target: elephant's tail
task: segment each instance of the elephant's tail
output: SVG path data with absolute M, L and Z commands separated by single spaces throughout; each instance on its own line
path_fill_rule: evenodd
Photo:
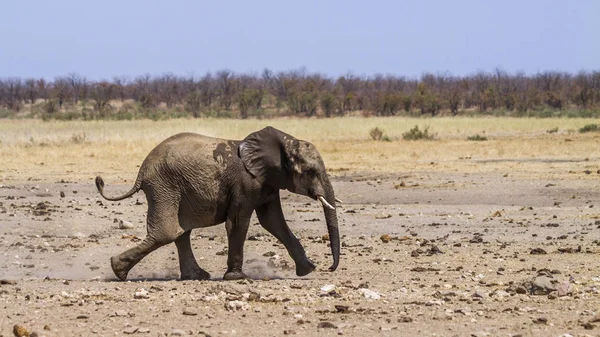
M 115 197 L 109 197 L 104 194 L 103 190 L 104 186 L 104 182 L 102 178 L 99 176 L 96 177 L 95 182 L 97 188 L 101 196 L 107 200 L 112 201 L 119 201 L 132 196 L 134 194 L 138 192 L 141 188 L 141 180 L 139 174 L 134 185 L 129 192 L 121 196 Z

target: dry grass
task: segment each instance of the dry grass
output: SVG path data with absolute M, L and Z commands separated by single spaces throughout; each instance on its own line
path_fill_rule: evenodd
M 138 166 L 150 150 L 163 139 L 178 132 L 191 131 L 224 138 L 241 139 L 251 132 L 268 125 L 281 129 L 299 138 L 311 141 L 319 148 L 332 174 L 339 175 L 348 172 L 375 172 L 401 174 L 414 171 L 449 170 L 460 172 L 515 170 L 525 172 L 529 170 L 542 174 L 559 166 L 581 166 L 581 163 L 549 163 L 543 160 L 582 160 L 588 157 L 587 166 L 597 166 L 600 156 L 600 135 L 575 133 L 579 128 L 587 124 L 598 123 L 595 119 L 458 118 L 417 119 L 413 118 L 359 118 L 347 117 L 326 119 L 278 119 L 268 120 L 182 119 L 156 122 L 145 120 L 127 121 L 61 122 L 57 121 L 45 122 L 34 120 L 1 120 L 0 125 L 0 156 L 3 164 L 0 168 L 0 182 L 38 180 L 53 182 L 59 180 L 86 181 L 101 173 L 111 180 L 119 178 L 124 182 L 134 180 Z M 401 135 L 416 125 L 427 126 L 436 134 L 437 141 L 403 141 Z M 383 129 L 392 142 L 372 141 L 368 131 L 375 127 Z M 489 139 L 484 142 L 470 142 L 465 139 L 474 134 L 481 134 Z M 509 160 L 505 162 L 482 163 L 487 160 Z M 551 134 L 546 132 L 557 127 L 559 131 Z

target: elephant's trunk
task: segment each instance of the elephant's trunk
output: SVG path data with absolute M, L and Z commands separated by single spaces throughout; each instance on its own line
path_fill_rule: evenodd
M 333 263 L 329 269 L 330 271 L 334 271 L 338 268 L 340 253 L 340 240 L 338 226 L 338 222 L 335 208 L 330 208 L 325 205 L 323 205 L 325 216 L 329 237 L 331 249 L 333 257 Z M 330 182 L 326 178 L 323 185 L 325 192 L 325 198 L 329 204 L 335 207 L 335 201 L 336 203 L 334 192 Z

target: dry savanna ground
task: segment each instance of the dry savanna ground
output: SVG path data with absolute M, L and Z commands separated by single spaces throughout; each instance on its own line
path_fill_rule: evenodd
M 55 122 L 0 120 L 0 336 L 25 334 L 41 336 L 190 335 L 316 335 L 499 336 L 595 336 L 600 334 L 600 193 L 600 133 L 577 133 L 583 125 L 600 123 L 592 119 L 439 118 L 433 119 L 389 118 L 336 118 L 326 119 L 229 120 L 215 119 L 148 121 Z M 226 237 L 223 225 L 193 231 L 192 246 L 201 266 L 213 274 L 210 281 L 179 281 L 176 250 L 173 245 L 156 250 L 131 271 L 128 282 L 115 281 L 108 258 L 136 244 L 145 234 L 146 201 L 143 192 L 121 202 L 108 202 L 99 198 L 92 181 L 97 174 L 105 177 L 107 194 L 115 195 L 129 189 L 146 154 L 163 139 L 177 132 L 188 131 L 238 140 L 269 124 L 317 145 L 332 176 L 336 195 L 345 202 L 338 207 L 342 240 L 341 266 L 335 273 L 325 271 L 331 262 L 321 206 L 309 199 L 284 192 L 282 202 L 288 223 L 319 268 L 307 277 L 297 278 L 286 250 L 253 220 L 245 247 L 245 270 L 251 279 L 238 282 L 221 281 L 226 265 Z M 416 125 L 427 126 L 437 139 L 430 141 L 404 141 L 401 135 Z M 378 126 L 391 141 L 371 141 L 369 131 Z M 467 136 L 486 136 L 486 141 L 467 141 Z

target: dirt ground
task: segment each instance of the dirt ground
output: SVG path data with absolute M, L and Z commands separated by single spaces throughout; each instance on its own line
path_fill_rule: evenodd
M 0 336 L 12 336 L 15 325 L 39 336 L 88 336 L 143 335 L 156 336 L 206 335 L 273 336 L 296 334 L 302 336 L 340 335 L 353 336 L 595 336 L 600 334 L 600 207 L 598 159 L 546 160 L 465 160 L 454 163 L 451 169 L 420 169 L 389 174 L 337 172 L 333 180 L 336 195 L 345 202 L 338 207 L 342 245 L 341 265 L 336 272 L 327 272 L 331 259 L 321 205 L 307 198 L 284 193 L 282 202 L 288 222 L 319 269 L 304 278 L 295 277 L 293 263 L 283 247 L 253 219 L 245 247 L 245 271 L 252 280 L 226 282 L 221 279 L 226 267 L 226 239 L 224 225 L 192 231 L 192 242 L 199 264 L 213 275 L 211 281 L 180 281 L 175 245 L 166 246 L 151 254 L 130 272 L 128 282 L 117 281 L 109 266 L 110 257 L 136 244 L 145 234 L 146 201 L 142 192 L 119 203 L 101 200 L 90 180 L 73 180 L 67 175 L 55 181 L 16 179 L 0 183 Z M 131 187 L 109 174 L 104 174 L 107 194 L 115 195 Z

